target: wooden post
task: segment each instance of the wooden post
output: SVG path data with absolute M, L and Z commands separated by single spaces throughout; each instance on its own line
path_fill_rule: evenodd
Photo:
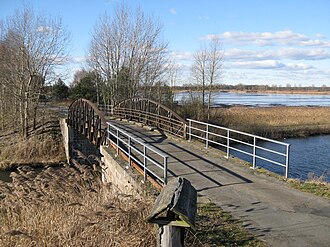
M 170 181 L 163 189 L 157 199 L 151 213 L 147 218 L 148 222 L 158 224 L 157 247 L 184 247 L 184 238 L 185 228 L 189 227 L 194 228 L 195 226 L 195 218 L 197 210 L 197 193 L 195 189 L 188 180 L 181 178 L 175 178 Z
M 184 236 L 185 228 L 181 227 L 165 225 L 166 226 L 160 226 L 158 230 L 158 238 L 159 238 L 157 247 L 183 247 L 184 245 Z

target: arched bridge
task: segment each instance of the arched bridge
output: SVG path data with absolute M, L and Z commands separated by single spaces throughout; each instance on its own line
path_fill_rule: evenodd
M 182 138 L 186 138 L 186 132 L 187 122 L 175 112 L 167 107 L 155 101 L 149 99 L 143 98 L 130 98 L 132 99 L 127 99 L 110 108 L 102 106 L 100 108 L 105 111 L 109 113 L 113 116 L 121 119 L 125 119 L 136 122 L 141 123 L 148 126 L 157 128 L 157 129 L 171 134 Z
M 104 113 L 100 111 L 96 105 L 90 101 L 85 99 L 78 99 L 72 103 L 69 107 L 68 114 L 68 124 L 72 127 L 77 131 L 82 134 L 98 147 L 106 142 L 106 130 L 107 126 Z
M 250 223 L 248 227 L 257 235 L 261 235 L 270 245 L 286 247 L 299 244 L 306 246 L 329 246 L 330 241 L 329 232 L 330 227 L 329 216 L 330 208 L 329 201 L 289 188 L 286 184 L 259 174 L 233 160 L 227 158 L 240 152 L 251 157 L 250 163 L 255 167 L 271 161 L 273 165 L 282 166 L 288 168 L 288 152 L 289 148 L 287 144 L 218 126 L 193 120 L 185 121 L 169 109 L 154 101 L 139 98 L 126 100 L 113 107 L 104 107 L 113 118 L 106 118 L 104 111 L 100 111 L 92 102 L 82 99 L 73 102 L 69 109 L 68 123 L 74 128 L 98 146 L 106 142 L 115 148 L 117 155 L 126 154 L 125 161 L 137 168 L 143 175 L 145 180 L 151 177 L 163 184 L 175 176 L 180 176 L 189 180 L 201 196 L 205 196 L 224 209 L 231 212 L 237 218 Z M 115 118 L 126 119 L 154 127 L 180 137 L 192 139 L 198 139 L 204 143 L 184 141 L 177 138 L 168 138 L 162 133 L 155 131 L 150 131 L 135 124 L 117 120 Z M 270 145 L 262 146 L 266 142 L 271 142 L 272 146 L 279 145 L 285 151 L 278 149 L 271 149 Z M 285 161 L 271 160 L 275 155 L 281 157 Z M 212 144 L 215 149 L 206 149 Z M 245 145 L 245 150 L 240 150 L 241 145 Z M 272 156 L 265 155 L 266 151 Z M 222 147 L 224 152 L 218 151 Z M 245 139 L 238 138 L 243 135 Z

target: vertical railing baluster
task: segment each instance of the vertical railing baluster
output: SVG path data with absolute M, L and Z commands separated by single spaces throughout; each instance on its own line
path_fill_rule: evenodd
M 287 145 L 286 148 L 286 165 L 285 178 L 288 178 L 289 174 L 289 157 L 290 145 Z
M 230 131 L 231 130 L 227 129 L 227 154 L 226 158 L 228 159 L 230 154 Z
M 119 131 L 117 127 L 116 132 L 117 141 L 116 139 L 117 149 L 117 157 L 119 154 Z
M 167 167 L 168 163 L 167 165 L 168 159 L 169 158 L 165 156 L 164 159 L 164 185 L 166 185 L 168 180 L 167 173 Z
M 206 124 L 206 137 L 205 135 L 206 139 L 206 148 L 208 148 L 208 147 L 209 143 L 208 145 L 209 131 L 209 126 L 210 125 Z
M 128 136 L 128 165 L 130 168 L 131 164 L 131 138 L 132 137 Z
M 253 144 L 254 142 L 253 147 L 253 169 L 257 168 L 256 167 L 256 136 L 254 136 L 254 139 Z
M 147 156 L 146 158 L 147 154 L 147 150 L 145 145 L 143 145 L 144 163 L 143 161 L 144 165 L 144 175 L 143 173 L 144 177 L 144 183 L 147 179 L 147 169 L 146 171 L 147 165 Z
M 191 140 L 191 129 L 192 125 L 191 127 L 192 123 L 190 119 L 188 120 L 189 122 L 189 143 Z

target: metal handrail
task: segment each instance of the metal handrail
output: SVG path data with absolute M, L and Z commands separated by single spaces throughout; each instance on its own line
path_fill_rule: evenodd
M 205 141 L 206 148 L 208 148 L 209 142 L 226 148 L 226 158 L 229 158 L 230 150 L 232 150 L 248 155 L 252 157 L 252 161 L 253 169 L 257 168 L 256 167 L 256 163 L 257 159 L 263 160 L 282 167 L 285 167 L 285 177 L 288 178 L 289 170 L 289 162 L 290 144 L 278 141 L 244 132 L 231 129 L 191 119 L 187 119 L 188 123 L 188 130 L 189 142 L 194 137 Z M 285 152 L 281 152 L 267 148 L 257 145 L 258 140 L 277 144 L 285 147 Z M 257 149 L 261 150 L 284 157 L 285 157 L 285 162 L 282 163 L 277 160 L 274 160 L 257 154 Z M 250 152 L 231 146 L 231 142 L 235 142 L 252 147 L 253 152 Z M 232 132 L 233 133 L 253 138 L 253 143 L 250 143 L 243 140 L 236 139 L 231 136 Z M 226 131 L 226 136 L 210 131 L 210 127 L 220 130 Z M 215 141 L 210 139 L 210 136 L 213 136 L 221 138 L 225 140 L 226 144 Z M 192 126 L 193 123 L 205 126 L 205 129 L 201 129 L 197 127 Z
M 167 167 L 168 161 L 168 156 L 158 149 L 148 144 L 142 140 L 131 135 L 124 130 L 107 121 L 108 128 L 107 129 L 107 139 L 109 143 L 115 145 L 117 151 L 117 155 L 119 155 L 119 150 L 125 154 L 128 158 L 128 166 L 132 165 L 132 161 L 139 165 L 143 170 L 144 182 L 147 179 L 148 173 L 152 175 L 162 182 L 165 186 L 167 184 L 168 176 L 168 171 Z M 150 163 L 162 170 L 163 175 L 162 177 L 148 167 Z M 143 160 L 139 160 L 137 156 L 132 153 L 132 151 L 141 156 Z M 152 154 L 156 155 L 156 158 L 151 157 Z M 159 163 L 159 157 L 162 160 Z

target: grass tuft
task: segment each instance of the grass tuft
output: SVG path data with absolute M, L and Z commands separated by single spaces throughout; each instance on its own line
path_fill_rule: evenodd
M 187 239 L 193 245 L 188 245 L 191 246 L 200 247 L 205 246 L 209 247 L 222 246 L 241 246 L 262 247 L 266 246 L 263 242 L 257 239 L 251 234 L 246 231 L 241 225 L 240 221 L 235 219 L 228 213 L 224 211 L 214 203 L 198 204 L 198 213 L 196 221 L 196 233 L 189 231 L 187 235 Z

